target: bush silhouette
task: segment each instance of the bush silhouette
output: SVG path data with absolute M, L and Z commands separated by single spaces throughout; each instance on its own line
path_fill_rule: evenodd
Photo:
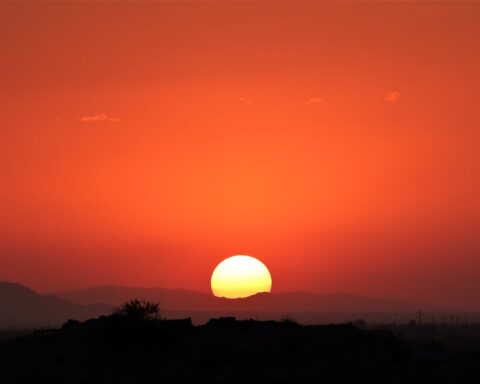
M 143 300 L 134 299 L 129 301 L 125 303 L 119 308 L 114 312 L 115 315 L 124 317 L 129 319 L 138 321 L 145 320 L 156 320 L 160 319 L 159 308 L 159 304 Z

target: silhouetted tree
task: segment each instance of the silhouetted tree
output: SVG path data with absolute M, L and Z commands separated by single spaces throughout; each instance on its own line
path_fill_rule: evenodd
M 143 300 L 134 299 L 129 301 L 124 304 L 114 312 L 116 315 L 125 317 L 134 320 L 153 320 L 160 319 L 159 308 L 159 304 Z
M 65 330 L 67 330 L 77 328 L 80 326 L 80 322 L 77 320 L 72 319 L 68 319 L 68 321 L 62 325 L 62 329 Z
M 367 328 L 367 324 L 365 320 L 361 319 L 355 319 L 352 324 L 356 327 L 360 329 L 365 329 Z
M 281 319 L 282 322 L 285 323 L 296 324 L 296 321 L 292 315 L 286 314 L 288 315 L 283 316 Z

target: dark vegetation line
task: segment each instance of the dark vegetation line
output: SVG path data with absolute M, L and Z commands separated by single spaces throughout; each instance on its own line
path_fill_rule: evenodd
M 289 319 L 282 321 L 237 320 L 232 317 L 213 319 L 203 326 L 194 326 L 190 318 L 177 320 L 165 320 L 161 318 L 158 304 L 133 300 L 118 308 L 112 315 L 80 322 L 70 319 L 58 330 L 46 330 L 0 343 L 0 383 L 177 383 L 303 383 L 317 382 L 348 383 L 402 383 L 419 381 L 441 383 L 478 383 L 480 379 L 480 325 L 455 326 L 411 323 L 400 325 L 391 325 L 373 328 L 364 322 L 332 325 L 302 326 Z

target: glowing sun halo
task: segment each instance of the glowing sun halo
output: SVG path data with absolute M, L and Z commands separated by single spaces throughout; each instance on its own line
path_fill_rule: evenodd
M 218 297 L 232 298 L 241 298 L 262 292 L 270 292 L 272 284 L 271 274 L 265 265 L 257 259 L 250 256 L 242 255 L 237 255 L 225 259 L 217 265 L 211 277 L 211 288 L 214 295 Z

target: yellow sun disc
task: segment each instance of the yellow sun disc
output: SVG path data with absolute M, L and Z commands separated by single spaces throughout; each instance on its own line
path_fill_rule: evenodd
M 266 266 L 257 259 L 250 256 L 242 255 L 237 255 L 225 259 L 217 265 L 211 277 L 211 288 L 214 295 L 218 297 L 233 298 L 241 298 L 253 295 L 258 293 L 271 291 L 272 281 L 270 273 Z

